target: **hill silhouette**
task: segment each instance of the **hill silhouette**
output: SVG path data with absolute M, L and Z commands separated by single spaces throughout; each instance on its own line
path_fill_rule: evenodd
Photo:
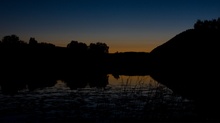
M 219 111 L 219 93 L 218 80 L 219 60 L 220 50 L 219 46 L 220 36 L 220 19 L 217 20 L 203 21 L 198 20 L 194 25 L 194 29 L 190 29 L 183 32 L 177 35 L 165 43 L 157 47 L 150 52 L 151 71 L 150 75 L 155 79 L 161 83 L 165 84 L 175 92 L 187 98 L 195 100 L 198 105 L 198 109 L 203 113 L 212 117 L 220 117 L 213 111 Z

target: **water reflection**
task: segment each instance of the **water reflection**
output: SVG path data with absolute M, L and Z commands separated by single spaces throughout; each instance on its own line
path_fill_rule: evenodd
M 31 80 L 29 79 L 16 80 L 12 80 L 8 79 L 10 80 L 2 80 L 0 81 L 1 91 L 3 94 L 7 94 L 12 95 L 18 93 L 20 91 L 24 90 L 33 91 L 40 88 L 50 87 L 55 85 L 56 84 L 56 80 L 54 79 L 49 79 L 43 80 L 45 79 L 40 80 L 36 79 Z
M 42 122 L 62 122 L 77 121 L 82 122 L 85 120 L 91 122 L 96 121 L 100 122 L 115 121 L 131 121 L 135 122 L 142 121 L 159 121 L 170 120 L 178 118 L 178 120 L 187 120 L 193 116 L 193 102 L 173 94 L 172 90 L 154 80 L 148 75 L 135 76 L 119 75 L 115 79 L 115 75 L 99 73 L 92 74 L 75 74 L 70 77 L 63 78 L 58 80 L 53 79 L 29 81 L 16 81 L 16 85 L 14 81 L 1 81 L 0 104 L 0 112 L 8 112 L 2 116 L 0 115 L 0 121 L 8 121 L 8 119 L 12 119 L 23 122 L 33 121 Z M 9 97 L 8 94 L 14 95 Z
M 53 78 L 49 79 L 36 79 L 30 80 L 32 79 L 10 80 L 1 80 L 0 83 L 0 87 L 1 93 L 6 94 L 12 95 L 22 91 L 33 91 L 50 87 L 53 87 L 66 90 L 66 88 L 70 89 L 71 90 L 75 90 L 81 88 L 101 88 L 106 89 L 107 86 L 112 88 L 113 87 L 130 86 L 134 87 L 135 86 L 143 86 L 141 87 L 148 86 L 152 86 L 156 87 L 158 83 L 152 79 L 149 75 L 134 76 L 122 75 L 117 75 L 117 77 L 115 77 L 115 75 L 110 74 L 98 73 L 95 73 L 91 74 L 74 74 L 70 77 L 66 77 L 61 79 L 57 79 Z
M 128 83 L 133 86 L 144 83 L 148 85 L 152 85 L 155 86 L 157 85 L 154 85 L 158 83 L 149 75 L 133 75 L 135 76 L 127 75 L 118 75 L 116 78 L 115 75 L 109 74 L 109 83 L 110 85 L 114 85 L 119 86 L 117 85 Z
M 1 91 L 4 94 L 10 94 L 12 95 L 17 93 L 22 90 L 26 90 L 33 91 L 37 89 L 42 88 L 51 87 L 57 84 L 58 79 L 57 79 L 55 78 L 43 79 L 45 78 L 37 79 L 28 79 L 22 78 L 24 79 L 13 80 L 7 79 L 9 80 L 2 80 L 0 81 Z M 103 73 L 95 73 L 91 74 L 74 74 L 68 77 L 64 77 L 61 79 L 58 80 L 60 80 L 65 82 L 67 86 L 71 89 L 84 88 L 87 86 L 92 87 L 103 88 L 107 86 L 108 84 L 108 75 Z

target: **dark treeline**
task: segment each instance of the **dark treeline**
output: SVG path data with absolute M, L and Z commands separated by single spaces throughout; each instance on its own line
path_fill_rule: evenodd
M 0 63 L 1 67 L 0 74 L 0 84 L 3 90 L 9 90 L 10 93 L 9 86 L 13 85 L 12 90 L 16 91 L 22 88 L 26 84 L 34 87 L 41 86 L 54 84 L 57 80 L 63 80 L 69 84 L 72 88 L 85 87 L 85 85 L 89 83 L 91 87 L 103 87 L 109 82 L 101 80 L 106 80 L 107 74 L 111 73 L 117 76 L 122 74 L 126 75 L 143 74 L 149 74 L 146 71 L 148 64 L 148 59 L 149 53 L 133 52 L 120 53 L 116 53 L 110 54 L 107 44 L 99 42 L 88 45 L 84 43 L 76 41 L 72 41 L 65 47 L 59 47 L 54 45 L 54 44 L 42 42 L 40 43 L 34 38 L 30 38 L 29 42 L 21 41 L 18 36 L 14 35 L 10 35 L 2 38 L 2 41 L 0 41 Z
M 71 73 L 75 72 L 83 72 L 87 71 L 86 68 L 90 68 L 93 69 L 94 67 L 98 70 L 101 69 L 104 62 L 102 61 L 108 52 L 108 46 L 104 43 L 91 43 L 88 47 L 86 44 L 75 41 L 71 41 L 66 47 L 58 47 L 52 44 L 48 43 L 38 43 L 34 38 L 30 38 L 29 43 L 25 43 L 25 42 L 20 40 L 16 35 L 4 36 L 0 44 L 1 54 L 0 52 L 2 70 L 1 72 L 5 75 L 16 75 L 20 76 L 20 72 L 25 74 L 21 74 L 27 77 L 31 77 L 32 75 L 37 74 L 45 75 L 45 78 L 51 76 L 49 75 L 55 76 L 54 74 L 60 74 L 67 71 Z
M 1 91 L 4 93 L 13 94 L 23 89 L 27 86 L 29 90 L 33 90 L 38 88 L 45 87 L 53 86 L 57 80 L 63 80 L 71 89 L 82 88 L 88 85 L 91 87 L 105 87 L 108 83 L 108 77 L 107 75 L 108 71 L 106 68 L 106 63 L 108 52 L 109 47 L 104 43 L 99 42 L 95 43 L 91 43 L 88 47 L 85 43 L 83 43 L 76 41 L 72 41 L 65 47 L 58 47 L 52 44 L 48 43 L 40 43 L 34 38 L 30 38 L 28 43 L 20 40 L 18 36 L 14 35 L 6 36 L 0 42 L 0 63 L 1 67 L 0 74 L 0 81 Z
M 203 20 L 205 21 L 200 20 L 196 20 L 198 21 L 194 24 L 194 29 L 199 30 L 211 30 L 209 29 L 214 30 L 220 30 L 220 18 L 216 19 L 210 20 Z
M 130 52 L 109 54 L 109 47 L 104 43 L 99 42 L 95 43 L 92 43 L 88 46 L 84 43 L 76 41 L 72 41 L 65 47 L 58 47 L 53 44 L 49 43 L 39 43 L 34 38 L 30 38 L 28 43 L 20 40 L 18 36 L 14 35 L 6 36 L 0 42 L 0 49 L 1 65 L 3 68 L 1 72 L 7 75 L 14 75 L 18 74 L 22 71 L 23 72 L 28 72 L 25 74 L 36 74 L 35 71 L 39 71 L 36 73 L 48 76 L 49 72 L 53 77 L 56 72 L 60 75 L 61 70 L 63 72 L 68 71 L 69 74 L 76 72 L 83 72 L 91 70 L 92 71 L 97 71 L 101 70 L 103 72 L 110 73 L 115 71 L 128 72 L 136 71 L 141 69 L 146 68 L 148 60 L 148 53 L 138 52 Z

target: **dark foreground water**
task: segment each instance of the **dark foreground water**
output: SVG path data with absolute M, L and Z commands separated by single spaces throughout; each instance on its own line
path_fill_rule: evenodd
M 28 88 L 21 90 L 15 95 L 5 95 L 0 90 L 0 123 L 9 122 L 41 123 L 42 122 L 92 122 L 129 122 L 162 121 L 195 121 L 197 115 L 194 110 L 194 105 L 192 101 L 173 94 L 172 90 L 169 89 L 155 81 L 148 76 L 135 76 L 131 77 L 125 76 L 120 76 L 120 79 L 116 80 L 111 76 L 109 76 L 109 84 L 104 88 L 89 87 L 89 85 L 84 88 L 80 88 L 73 90 L 70 89 L 65 82 L 58 80 L 56 84 L 51 87 L 39 88 L 29 92 Z

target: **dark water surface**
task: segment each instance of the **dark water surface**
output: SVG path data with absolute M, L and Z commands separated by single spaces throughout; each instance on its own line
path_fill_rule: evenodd
M 69 87 L 67 82 L 58 79 L 54 85 L 46 87 L 41 87 L 30 90 L 28 84 L 14 94 L 7 94 L 3 93 L 2 88 L 0 92 L 0 122 L 46 122 L 124 122 L 165 121 L 194 121 L 198 115 L 194 111 L 194 106 L 193 101 L 174 94 L 170 89 L 154 80 L 149 76 L 128 76 L 120 75 L 118 79 L 115 79 L 112 75 L 108 75 L 108 84 L 104 87 L 92 87 L 88 83 L 85 87 L 73 89 Z

